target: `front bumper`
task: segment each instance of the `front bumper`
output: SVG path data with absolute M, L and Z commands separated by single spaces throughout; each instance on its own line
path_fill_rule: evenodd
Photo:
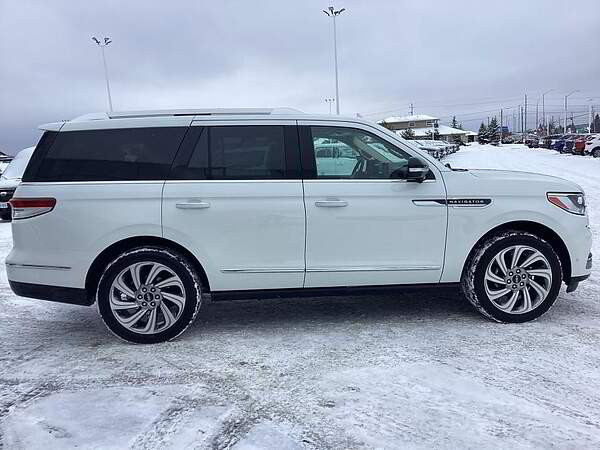
M 580 282 L 587 280 L 590 276 L 589 272 L 588 274 L 584 275 L 571 277 L 571 279 L 566 283 L 567 287 L 566 292 L 568 293 L 572 292 L 576 290 Z M 586 265 L 586 269 L 591 270 L 593 263 L 593 257 L 590 251 L 587 261 Z

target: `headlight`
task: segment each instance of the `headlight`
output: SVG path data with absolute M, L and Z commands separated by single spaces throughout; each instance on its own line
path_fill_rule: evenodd
M 585 215 L 586 210 L 585 197 L 584 193 L 548 193 L 547 196 L 549 202 L 555 205 L 568 212 L 579 215 Z

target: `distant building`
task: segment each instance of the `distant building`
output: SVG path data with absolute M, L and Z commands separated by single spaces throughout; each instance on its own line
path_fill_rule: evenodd
M 459 129 L 444 125 L 439 125 L 439 118 L 421 114 L 410 115 L 397 117 L 389 117 L 377 123 L 399 134 L 408 129 L 412 130 L 416 139 L 431 137 L 431 133 L 435 128 L 435 133 L 439 135 L 439 139 L 447 141 L 454 141 L 458 139 L 464 142 L 468 142 L 469 131 Z

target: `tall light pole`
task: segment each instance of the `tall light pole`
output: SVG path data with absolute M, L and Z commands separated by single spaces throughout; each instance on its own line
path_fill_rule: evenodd
M 102 41 L 98 40 L 96 37 L 92 37 L 92 40 L 100 47 L 101 51 L 102 58 L 104 70 L 106 85 L 108 99 L 109 111 L 111 112 L 113 111 L 111 94 L 110 89 L 108 74 L 106 59 L 105 54 L 105 48 L 112 42 L 110 38 L 104 37 Z
M 333 30 L 334 52 L 335 80 L 335 90 L 336 94 L 335 98 L 336 108 L 336 114 L 340 115 L 339 98 L 338 70 L 337 50 L 336 21 L 336 17 L 345 11 L 345 7 L 339 10 L 335 10 L 334 6 L 330 6 L 327 10 L 322 10 L 325 14 L 333 19 Z
M 593 118 L 592 107 L 592 103 L 594 99 L 595 98 L 588 98 L 587 100 L 589 103 L 589 113 L 588 111 L 589 118 L 588 129 L 588 133 L 592 133 L 592 124 L 594 119 Z
M 570 94 L 565 95 L 565 100 L 564 105 L 565 109 L 564 124 L 564 132 L 566 135 L 567 131 L 567 124 L 568 104 L 568 97 L 572 95 L 574 93 L 579 92 L 579 90 L 574 90 L 569 93 Z
M 547 134 L 549 134 L 549 129 L 546 125 L 545 106 L 545 95 L 553 91 L 555 89 L 551 89 L 549 90 L 548 90 L 541 95 L 542 101 L 542 108 L 543 124 L 547 131 Z
M 332 113 L 332 103 L 336 102 L 334 98 L 324 98 L 325 102 L 329 105 L 329 115 L 333 114 Z

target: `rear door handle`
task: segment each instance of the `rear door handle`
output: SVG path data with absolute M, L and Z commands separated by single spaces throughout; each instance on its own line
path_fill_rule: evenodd
M 316 207 L 344 207 L 348 206 L 348 202 L 343 200 L 335 199 L 330 199 L 326 200 L 320 200 L 315 202 Z
M 210 203 L 209 202 L 201 201 L 186 201 L 188 202 L 184 202 L 176 203 L 176 208 L 181 209 L 205 209 L 210 207 Z

